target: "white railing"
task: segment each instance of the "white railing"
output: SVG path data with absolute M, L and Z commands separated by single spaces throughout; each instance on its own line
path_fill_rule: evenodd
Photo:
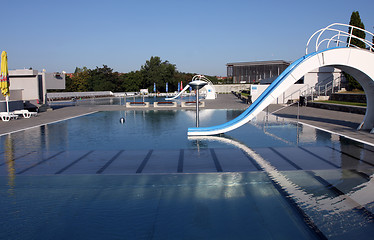
M 78 98 L 82 97 L 89 98 L 93 98 L 103 96 L 112 96 L 114 95 L 113 92 L 109 91 L 97 91 L 95 92 L 63 92 L 47 93 L 47 97 L 48 99 L 65 98 Z
M 296 94 L 296 98 L 297 100 L 300 96 L 304 96 L 301 94 L 305 92 L 310 88 L 309 84 L 305 84 L 304 86 L 284 97 L 284 101 L 283 99 L 284 102 L 287 98 L 288 99 L 292 100 L 295 99 L 294 97 Z
M 337 88 L 336 91 L 339 91 L 341 88 L 341 80 L 342 76 L 339 76 L 326 83 L 320 83 L 316 85 L 315 86 L 314 88 L 316 92 L 317 97 L 318 96 L 323 96 L 321 95 L 327 96 L 327 94 L 330 90 L 332 94 L 333 92 L 334 94 L 335 88 Z M 322 92 L 321 90 L 322 87 Z
M 373 44 L 371 40 L 374 36 L 374 34 L 364 29 L 359 28 L 351 25 L 339 23 L 334 23 L 330 25 L 315 32 L 309 39 L 306 46 L 306 54 L 308 54 L 309 45 L 315 41 L 315 52 L 321 50 L 322 44 L 326 44 L 325 48 L 337 47 L 341 46 L 350 47 L 354 47 L 359 48 L 351 43 L 352 38 L 357 39 L 365 43 L 366 47 L 369 51 L 374 52 Z M 365 32 L 367 36 L 370 40 L 360 38 L 352 34 L 354 29 Z M 346 27 L 350 28 L 350 32 L 348 34 Z
M 310 87 L 308 88 L 303 91 L 300 92 L 300 96 L 303 96 L 307 98 L 310 97 L 312 101 L 313 101 L 315 97 L 322 96 L 328 96 L 329 92 L 331 92 L 331 94 L 340 90 L 341 90 L 341 80 L 342 76 L 339 76 L 334 79 L 326 83 L 321 83 L 314 85 L 316 86 Z

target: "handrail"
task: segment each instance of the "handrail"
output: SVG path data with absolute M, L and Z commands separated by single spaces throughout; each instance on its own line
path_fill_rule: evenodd
M 284 97 L 284 99 L 286 99 L 290 97 L 292 98 L 292 95 L 298 92 L 301 92 L 303 90 L 301 89 L 307 88 L 303 91 L 305 91 L 310 87 L 309 84 L 307 84 L 305 85 L 299 89 L 291 93 L 287 96 Z
M 306 96 L 304 97 L 312 96 L 313 99 L 314 93 L 318 94 L 316 95 L 318 96 L 324 95 L 326 96 L 328 91 L 334 92 L 334 88 L 337 87 L 339 91 L 341 86 L 340 82 L 342 82 L 337 80 L 342 78 L 342 76 L 337 76 L 332 80 L 322 84 L 322 82 L 317 84 L 313 87 L 311 87 L 307 89 L 300 93 L 301 96 Z M 337 85 L 335 85 L 335 82 L 337 82 Z M 323 87 L 323 88 L 321 92 L 321 87 Z M 321 93 L 322 92 L 322 95 Z
M 322 82 L 316 84 L 315 87 L 320 86 L 326 85 L 326 84 L 337 81 L 337 79 L 341 78 L 343 76 L 338 76 L 336 77 L 330 81 L 329 81 L 326 83 L 325 84 L 323 80 Z
M 308 54 L 308 49 L 311 42 L 316 36 L 315 43 L 315 52 L 319 51 L 322 43 L 328 41 L 326 48 L 331 48 L 330 43 L 335 42 L 338 48 L 340 43 L 350 47 L 354 47 L 359 48 L 351 43 L 352 38 L 357 39 L 365 43 L 369 51 L 374 52 L 374 48 L 372 42 L 368 40 L 360 38 L 352 34 L 354 28 L 355 29 L 365 32 L 370 36 L 374 38 L 374 34 L 364 29 L 354 26 L 347 24 L 337 23 L 333 23 L 324 28 L 318 30 L 311 36 L 307 42 L 306 47 L 306 54 Z M 320 40 L 323 34 L 328 35 L 328 32 L 335 32 L 336 34 L 331 37 L 327 36 L 322 40 Z M 346 27 L 350 28 L 350 32 L 345 31 L 337 28 Z M 346 41 L 341 40 L 340 38 L 345 38 Z

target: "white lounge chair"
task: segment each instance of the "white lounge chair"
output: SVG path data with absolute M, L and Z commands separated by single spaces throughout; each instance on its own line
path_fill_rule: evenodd
M 36 116 L 37 114 L 37 112 L 30 112 L 27 110 L 16 110 L 12 112 L 17 115 L 21 115 L 25 118 L 30 118 L 32 116 Z
M 14 119 L 18 119 L 18 115 L 15 114 L 11 112 L 7 113 L 9 112 L 0 112 L 0 117 L 2 121 L 6 121 L 6 122 L 13 118 Z

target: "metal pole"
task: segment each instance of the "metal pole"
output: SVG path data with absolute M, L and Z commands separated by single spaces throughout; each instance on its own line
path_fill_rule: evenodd
M 351 26 L 349 37 L 348 47 L 350 47 L 351 41 L 353 30 L 353 26 Z
M 327 84 L 326 84 L 324 89 L 325 93 L 325 96 L 327 96 Z
M 9 97 L 7 94 L 5 98 L 6 98 L 6 103 L 7 113 L 9 113 Z
M 196 89 L 196 127 L 199 127 L 199 89 Z
M 298 100 L 297 105 L 298 105 L 297 114 L 297 123 L 299 123 L 299 109 L 300 103 Z

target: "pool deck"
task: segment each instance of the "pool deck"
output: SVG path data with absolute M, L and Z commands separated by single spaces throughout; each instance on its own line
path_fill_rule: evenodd
M 374 145 L 374 134 L 371 134 L 367 131 L 357 131 L 356 128 L 362 122 L 364 115 L 313 108 L 304 106 L 299 108 L 299 122 L 307 124 L 351 138 L 360 140 Z M 136 110 L 179 110 L 184 108 L 158 108 L 150 107 L 128 108 L 118 105 L 87 105 L 83 106 L 66 107 L 50 111 L 39 113 L 37 117 L 32 117 L 28 119 L 21 118 L 7 122 L 0 121 L 0 135 L 14 132 L 71 118 L 100 111 Z M 220 94 L 216 100 L 205 100 L 205 106 L 203 109 L 245 109 L 249 106 L 231 94 Z M 275 113 L 275 115 L 297 121 L 298 106 L 291 106 Z M 283 107 L 282 105 L 271 105 L 267 108 L 270 113 Z

